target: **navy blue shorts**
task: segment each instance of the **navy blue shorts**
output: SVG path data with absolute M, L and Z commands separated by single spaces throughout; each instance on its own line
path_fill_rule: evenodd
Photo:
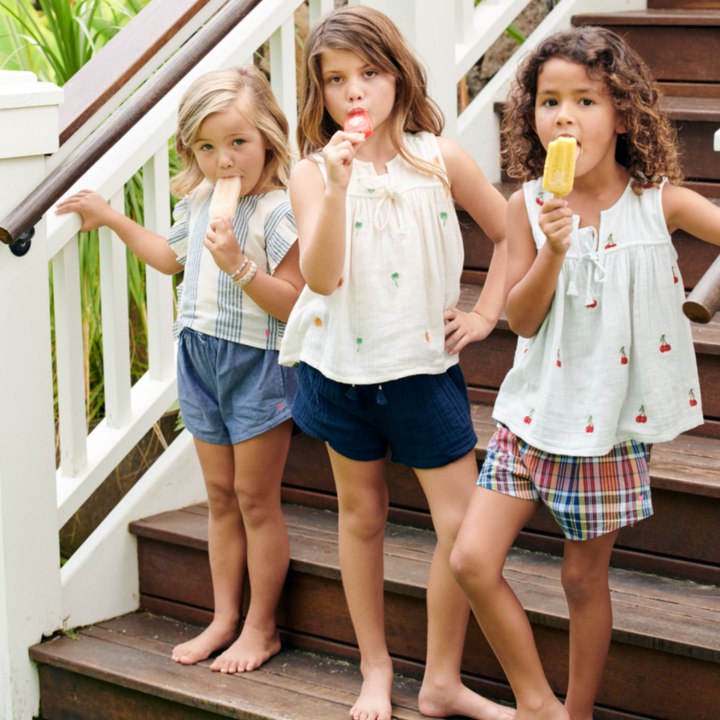
M 198 439 L 211 444 L 226 445 L 239 443 L 261 434 L 280 424 L 291 417 L 291 408 L 297 387 L 297 370 L 278 365 L 278 352 L 256 348 L 221 339 L 184 328 L 179 338 L 177 362 L 178 393 L 183 422 L 190 433 Z
M 477 439 L 472 423 L 467 389 L 459 365 L 454 365 L 446 373 L 435 375 L 415 375 L 380 384 L 353 386 L 328 379 L 313 367 L 300 362 L 297 394 L 293 408 L 293 417 L 304 432 L 328 443 L 333 450 L 347 458 L 359 461 L 374 461 L 385 457 L 389 445 L 392 460 L 419 469 L 431 469 L 445 466 L 463 457 L 475 447 Z

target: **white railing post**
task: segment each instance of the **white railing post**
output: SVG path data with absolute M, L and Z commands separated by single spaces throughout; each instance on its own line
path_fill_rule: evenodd
M 39 710 L 39 690 L 37 673 L 28 656 L 28 648 L 61 627 L 60 571 L 55 478 L 52 359 L 46 220 L 39 221 L 29 252 L 23 257 L 14 256 L 6 246 L 0 245 L 0 720 L 30 720 Z M 53 84 L 39 82 L 33 73 L 0 71 L 0 137 L 0 216 L 6 216 L 45 176 L 45 155 L 58 149 L 58 104 L 62 98 L 62 90 Z
M 457 132 L 457 94 L 455 50 L 456 24 L 455 20 L 456 2 L 442 2 L 442 11 L 437 0 L 350 0 L 350 4 L 360 4 L 378 9 L 392 19 L 398 26 L 404 37 L 423 62 L 427 70 L 429 95 L 439 105 L 445 116 L 445 136 L 455 139 Z

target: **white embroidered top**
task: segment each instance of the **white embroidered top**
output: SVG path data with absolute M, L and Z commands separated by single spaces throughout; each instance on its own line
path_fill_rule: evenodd
M 211 336 L 266 350 L 278 350 L 285 326 L 283 322 L 269 315 L 232 282 L 231 278 L 216 265 L 210 251 L 202 244 L 209 220 L 208 213 L 213 186 L 205 180 L 188 196 L 176 204 L 173 214 L 174 222 L 167 242 L 177 255 L 178 262 L 185 266 L 183 283 L 178 286 L 178 311 L 176 329 L 186 327 Z M 262 270 L 271 276 L 297 238 L 297 231 L 287 194 L 279 189 L 267 193 L 243 197 L 239 200 L 232 224 L 242 252 Z
M 675 252 L 664 220 L 661 188 L 644 190 L 641 196 L 635 196 L 629 184 L 615 205 L 601 213 L 599 228 L 579 228 L 579 216 L 573 218 L 572 246 L 565 257 L 549 312 L 534 337 L 518 341 L 514 365 L 502 384 L 492 416 L 529 444 L 547 452 L 576 456 L 598 456 L 609 452 L 614 445 L 629 440 L 652 443 L 667 441 L 703 422 L 695 355 L 689 322 L 682 313 L 684 290 Z M 537 223 L 541 205 L 550 195 L 542 191 L 542 178 L 523 185 L 524 199 L 538 249 L 546 240 Z
M 417 374 L 440 374 L 459 361 L 457 355 L 451 356 L 445 351 L 443 311 L 454 308 L 458 300 L 464 252 L 459 226 L 451 197 L 437 177 L 417 170 L 398 156 L 387 163 L 388 174 L 378 176 L 372 163 L 355 160 L 347 193 L 346 212 L 346 257 L 340 284 L 330 296 L 322 296 L 305 287 L 288 321 L 280 352 L 280 363 L 306 362 L 334 381 L 358 384 L 375 384 Z M 404 140 L 413 155 L 445 168 L 435 136 L 429 133 L 405 134 Z M 326 170 L 321 154 L 313 156 L 326 180 Z

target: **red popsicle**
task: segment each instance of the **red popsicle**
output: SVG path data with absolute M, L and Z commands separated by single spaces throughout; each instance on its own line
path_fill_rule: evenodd
M 351 133 L 362 133 L 367 138 L 372 135 L 373 131 L 370 117 L 367 111 L 363 109 L 358 109 L 350 112 L 347 116 L 344 122 L 344 131 Z

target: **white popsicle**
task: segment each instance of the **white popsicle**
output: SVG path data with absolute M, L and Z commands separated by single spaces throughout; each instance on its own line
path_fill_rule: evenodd
M 209 213 L 210 220 L 216 217 L 225 217 L 231 220 L 234 217 L 242 186 L 242 182 L 240 176 L 232 176 L 217 179 L 210 204 Z

